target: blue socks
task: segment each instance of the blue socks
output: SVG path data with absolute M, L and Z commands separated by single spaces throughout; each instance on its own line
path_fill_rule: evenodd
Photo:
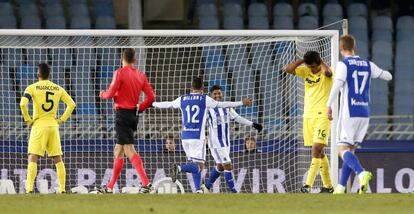
M 190 162 L 192 163 L 187 163 L 180 166 L 181 170 L 181 172 L 190 173 L 192 173 L 193 180 L 194 182 L 195 190 L 197 191 L 201 190 L 201 172 L 200 168 L 198 164 L 194 163 Z
M 210 172 L 210 175 L 206 183 L 206 187 L 209 189 L 211 189 L 215 181 L 219 178 L 221 173 L 215 168 L 217 167 L 213 167 Z
M 198 165 L 198 164 L 190 162 L 191 163 L 185 163 L 187 164 L 180 165 L 181 171 L 181 172 L 190 173 L 197 173 L 201 170 L 200 169 Z
M 197 172 L 199 173 L 192 173 L 192 175 L 194 183 L 195 189 L 196 191 L 200 191 L 201 189 L 201 172 Z
M 237 193 L 237 191 L 235 188 L 234 178 L 233 175 L 232 171 L 225 170 L 224 173 L 224 177 L 228 187 L 229 191 L 233 193 Z M 220 177 L 221 173 L 221 172 L 218 171 L 216 167 L 213 167 L 210 172 L 210 175 L 207 181 L 206 186 L 209 189 L 211 189 L 215 181 Z
M 353 152 L 347 151 L 343 153 L 343 157 L 342 158 L 343 160 L 356 174 L 357 175 L 364 171 L 364 170 L 361 165 L 357 157 L 352 153 Z
M 234 180 L 233 176 L 232 171 L 229 171 L 225 170 L 224 173 L 224 177 L 226 181 L 229 191 L 233 193 L 237 193 L 237 190 L 235 188 Z
M 344 187 L 345 187 L 349 177 L 352 171 L 352 169 L 344 162 L 346 161 L 343 161 L 342 166 L 341 172 L 341 176 L 339 182 L 339 184 L 343 186 Z

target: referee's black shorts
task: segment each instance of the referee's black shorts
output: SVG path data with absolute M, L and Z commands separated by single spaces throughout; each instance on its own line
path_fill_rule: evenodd
M 122 145 L 129 144 L 133 144 L 134 142 L 134 133 L 137 129 L 138 121 L 138 117 L 136 114 L 136 110 L 119 109 L 115 111 L 115 129 L 117 142 L 115 143 Z

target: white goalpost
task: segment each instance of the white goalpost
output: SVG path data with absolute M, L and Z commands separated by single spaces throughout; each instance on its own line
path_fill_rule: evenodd
M 155 91 L 157 101 L 171 101 L 181 95 L 189 92 L 192 79 L 198 76 L 204 79 L 206 94 L 212 85 L 220 85 L 224 92 L 224 101 L 236 101 L 248 96 L 254 99 L 254 105 L 235 109 L 240 115 L 264 126 L 263 133 L 257 133 L 253 128 L 231 123 L 231 156 L 234 168 L 236 188 L 242 193 L 275 193 L 298 192 L 303 183 L 305 174 L 310 164 L 310 148 L 303 147 L 302 126 L 303 98 L 303 80 L 282 72 L 283 66 L 303 56 L 306 51 L 317 50 L 328 65 L 334 67 L 338 59 L 338 31 L 330 30 L 0 30 L 0 173 L 1 185 L 12 186 L 17 193 L 24 193 L 26 175 L 28 138 L 30 130 L 23 121 L 18 104 L 25 87 L 37 81 L 37 63 L 46 62 L 52 67 L 51 80 L 65 88 L 78 105 L 75 112 L 68 121 L 60 127 L 62 146 L 67 173 L 67 191 L 75 187 L 89 191 L 107 182 L 111 176 L 115 138 L 112 102 L 99 99 L 99 91 L 107 88 L 115 70 L 121 66 L 120 54 L 123 48 L 135 48 L 137 52 L 137 67 L 146 74 Z M 171 163 L 183 163 L 186 159 L 180 143 L 181 116 L 179 110 L 160 110 L 150 109 L 140 115 L 135 145 L 144 162 L 144 166 L 151 181 L 159 184 L 168 176 Z M 44 193 L 54 193 L 57 186 L 55 169 L 52 161 L 45 157 L 39 163 L 35 190 Z M 118 192 L 128 192 L 140 185 L 139 179 L 130 163 L 128 160 L 114 189 Z M 193 192 L 193 184 L 190 175 L 179 177 L 180 184 L 156 185 L 158 193 Z M 331 176 L 335 187 L 338 179 L 338 158 L 336 154 L 335 133 L 336 117 L 332 126 L 330 146 L 327 151 L 331 161 Z M 244 142 L 247 137 L 255 139 L 257 148 L 254 153 L 246 151 Z M 213 192 L 226 192 L 226 186 L 223 177 L 214 184 Z M 172 138 L 176 145 L 175 151 L 167 151 L 165 145 L 166 138 Z M 205 177 L 214 165 L 211 155 L 207 153 Z M 64 106 L 61 102 L 58 114 L 63 114 Z M 318 179 L 315 188 L 321 185 Z

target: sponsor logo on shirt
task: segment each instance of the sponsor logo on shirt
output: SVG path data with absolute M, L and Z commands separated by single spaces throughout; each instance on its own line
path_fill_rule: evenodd
M 305 80 L 307 83 L 313 85 L 311 84 L 315 84 L 321 81 L 319 80 L 321 79 L 319 76 L 316 80 L 312 80 L 308 78 L 305 79 Z
M 368 102 L 358 101 L 353 98 L 351 98 L 351 105 L 354 106 L 367 106 L 370 104 Z
M 198 128 L 188 128 L 184 127 L 183 130 L 184 131 L 196 131 L 197 132 L 201 130 Z

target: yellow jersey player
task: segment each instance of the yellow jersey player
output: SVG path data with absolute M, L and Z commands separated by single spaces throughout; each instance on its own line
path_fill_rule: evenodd
M 37 171 L 37 162 L 39 158 L 44 156 L 45 152 L 53 159 L 56 167 L 59 188 L 58 193 L 65 193 L 65 182 L 66 172 L 64 164 L 62 161 L 62 152 L 58 126 L 67 120 L 76 106 L 73 100 L 63 88 L 49 80 L 50 73 L 50 69 L 48 65 L 44 63 L 38 65 L 38 74 L 39 81 L 29 86 L 25 89 L 23 97 L 21 98 L 20 107 L 25 121 L 31 128 L 28 150 L 28 165 L 27 170 L 26 193 L 34 193 L 33 187 Z M 67 106 L 67 107 L 63 115 L 58 119 L 56 119 L 58 104 L 61 99 Z M 28 103 L 33 100 L 33 118 L 30 117 L 28 109 Z
M 301 192 L 306 193 L 310 192 L 319 169 L 321 169 L 321 174 L 323 186 L 320 192 L 323 193 L 332 193 L 333 189 L 329 172 L 329 162 L 327 157 L 324 153 L 324 147 L 328 145 L 329 134 L 330 130 L 330 122 L 325 114 L 326 114 L 326 105 L 333 82 L 333 72 L 322 60 L 318 52 L 313 51 L 309 51 L 305 53 L 303 60 L 298 60 L 284 67 L 285 72 L 295 75 L 304 79 L 305 90 L 304 101 L 303 128 L 304 146 L 312 146 L 312 158 L 305 185 L 301 188 Z

